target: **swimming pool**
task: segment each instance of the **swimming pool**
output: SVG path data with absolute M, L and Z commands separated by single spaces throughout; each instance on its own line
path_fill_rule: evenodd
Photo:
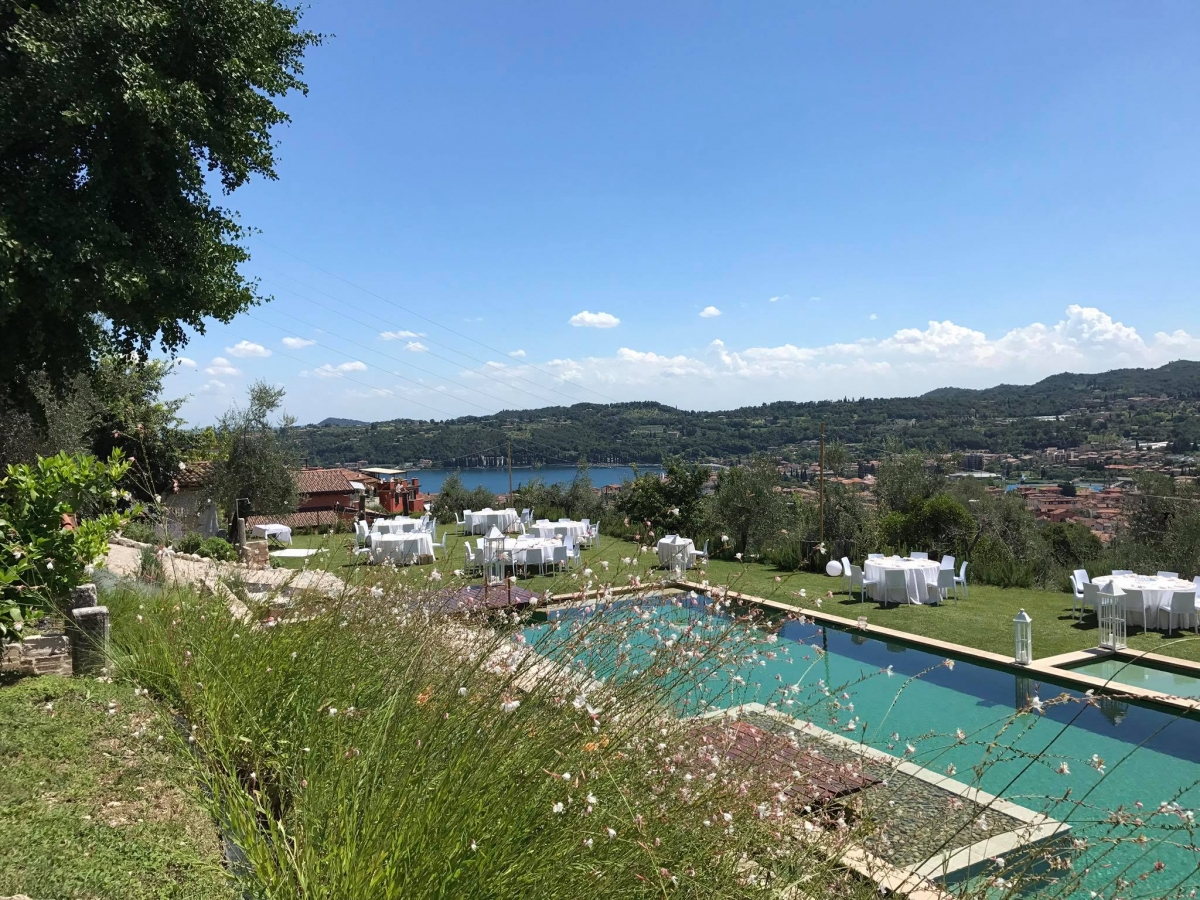
M 1093 889 L 1105 897 L 1161 897 L 1200 886 L 1191 809 L 1200 806 L 1200 722 L 1148 706 L 1103 698 L 1086 698 L 1080 691 L 1015 672 L 963 661 L 947 665 L 944 657 L 902 644 L 796 620 L 783 623 L 772 641 L 707 672 L 679 696 L 681 714 L 695 714 L 712 707 L 760 702 L 934 771 L 957 771 L 957 779 L 1072 825 L 1074 838 L 1088 841 L 1076 851 L 1075 872 L 1089 868 L 1083 897 Z M 729 620 L 708 610 L 706 597 L 676 605 L 624 603 L 603 613 L 606 617 L 636 617 L 643 627 L 629 634 L 630 666 L 637 666 L 637 647 L 680 639 L 689 626 L 706 619 L 715 627 L 728 627 Z M 554 654 L 555 631 L 542 624 L 525 632 L 535 649 Z M 1128 892 L 1112 888 L 1118 876 L 1131 882 Z M 1139 845 L 1124 837 L 1144 833 L 1149 840 Z M 1030 710 L 1036 699 L 1044 710 L 1013 717 L 1019 711 Z M 1179 805 L 1161 813 L 1162 803 Z M 579 611 L 562 614 L 568 623 Z M 1061 694 L 1071 702 L 1050 702 Z
M 1070 671 L 1117 683 L 1184 698 L 1200 698 L 1200 676 L 1163 664 L 1146 664 L 1116 657 L 1109 657 L 1095 662 L 1069 666 Z

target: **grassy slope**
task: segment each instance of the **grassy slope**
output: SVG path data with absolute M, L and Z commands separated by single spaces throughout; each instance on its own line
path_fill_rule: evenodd
M 1071 596 L 1065 593 L 971 585 L 969 598 L 940 607 L 907 606 L 885 609 L 869 601 L 864 605 L 841 594 L 822 601 L 821 609 L 852 618 L 865 614 L 871 623 L 1003 654 L 1013 651 L 1013 618 L 1023 607 L 1033 619 L 1035 657 L 1044 657 L 1097 646 L 1098 631 L 1094 614 L 1077 623 L 1071 612 Z M 708 568 L 708 580 L 713 584 L 805 608 L 814 608 L 815 599 L 840 588 L 840 580 L 809 573 L 788 573 L 763 564 L 714 560 Z M 298 535 L 295 546 L 329 548 L 315 558 L 317 565 L 345 577 L 373 577 L 376 569 L 355 563 L 348 549 L 353 539 L 347 535 L 322 536 Z M 625 585 L 630 569 L 619 561 L 636 554 L 636 545 L 603 537 L 598 548 L 585 553 L 585 560 L 603 580 Z M 1200 637 L 1181 631 L 1174 638 L 1155 631 L 1144 633 L 1131 627 L 1130 648 L 1200 661 Z M 569 592 L 578 588 L 579 581 L 563 575 L 521 578 L 518 583 L 535 591 Z M 449 564 L 441 557 L 438 566 L 446 576 L 464 563 L 459 535 L 448 536 Z M 642 556 L 642 572 L 657 560 L 652 553 Z M 411 567 L 409 578 L 431 567 Z M 609 570 L 601 570 L 600 561 L 609 561 Z M 796 596 L 802 588 L 808 592 L 807 599 Z M 300 561 L 287 560 L 288 564 L 298 568 Z
M 231 900 L 215 830 L 206 811 L 180 786 L 189 783 L 186 764 L 166 751 L 169 741 L 154 741 L 164 724 L 149 698 L 135 697 L 131 686 L 80 679 L 42 677 L 0 681 L 0 883 L 0 896 L 24 893 L 34 897 L 77 898 L 183 898 Z M 115 712 L 109 715 L 109 701 L 116 701 Z M 144 736 L 134 733 L 148 723 Z

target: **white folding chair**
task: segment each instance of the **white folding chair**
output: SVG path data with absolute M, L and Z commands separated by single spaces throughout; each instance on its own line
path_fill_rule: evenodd
M 939 605 L 948 597 L 948 592 L 955 589 L 955 576 L 952 568 L 939 568 L 937 580 L 926 583 L 927 601 Z M 957 598 L 955 593 L 956 603 Z
M 910 552 L 909 557 L 910 559 L 919 560 L 928 560 L 928 552 Z
M 1158 577 L 1162 578 L 1179 579 L 1179 572 L 1158 571 L 1157 574 Z
M 1196 601 L 1197 595 L 1190 591 L 1178 591 L 1173 592 L 1168 613 L 1168 632 L 1174 632 L 1177 618 L 1181 620 L 1182 627 L 1186 628 L 1190 622 L 1196 632 L 1200 634 L 1200 619 L 1197 615 Z
M 885 605 L 889 605 L 908 602 L 908 593 L 907 582 L 904 571 L 899 569 L 885 569 L 884 574 L 884 579 L 882 597 L 882 601 Z
M 860 588 L 860 602 L 865 602 L 867 594 L 866 587 L 874 587 L 878 585 L 878 581 L 865 579 L 862 568 L 851 564 L 850 570 L 851 576 L 851 595 L 854 587 Z

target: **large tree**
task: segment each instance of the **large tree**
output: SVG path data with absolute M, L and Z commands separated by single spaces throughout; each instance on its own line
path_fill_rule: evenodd
M 276 101 L 290 91 L 307 89 L 301 80 L 303 52 L 321 38 L 299 27 L 300 10 L 271 0 L 0 0 L 0 360 L 0 401 L 29 406 L 29 379 L 40 369 L 57 385 L 92 367 L 102 351 L 149 351 L 156 341 L 169 353 L 186 343 L 188 328 L 203 332 L 206 316 L 226 322 L 259 299 L 255 286 L 237 271 L 246 258 L 245 230 L 230 211 L 213 202 L 209 189 L 230 193 L 256 175 L 276 178 L 272 128 L 289 120 Z

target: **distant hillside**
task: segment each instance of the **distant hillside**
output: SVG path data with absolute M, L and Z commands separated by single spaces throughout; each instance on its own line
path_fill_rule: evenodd
M 368 424 L 334 417 L 296 430 L 307 458 L 316 465 L 363 458 L 379 464 L 400 464 L 428 458 L 441 467 L 499 466 L 511 442 L 514 465 L 573 463 L 583 457 L 594 463 L 657 463 L 670 454 L 697 460 L 742 458 L 761 451 L 796 460 L 812 459 L 821 422 L 826 424 L 827 440 L 857 445 L 856 456 L 872 457 L 891 445 L 936 450 L 1020 452 L 1054 446 L 1075 446 L 1090 439 L 1172 441 L 1183 451 L 1200 442 L 1200 362 L 1180 361 L 1155 369 L 1125 369 L 1090 375 L 1063 373 L 1030 385 L 1002 385 L 980 390 L 942 388 L 919 397 L 805 402 L 784 401 L 726 411 L 688 412 L 654 402 L 590 404 L 501 412 L 491 416 L 469 416 L 443 422 L 396 420 Z

